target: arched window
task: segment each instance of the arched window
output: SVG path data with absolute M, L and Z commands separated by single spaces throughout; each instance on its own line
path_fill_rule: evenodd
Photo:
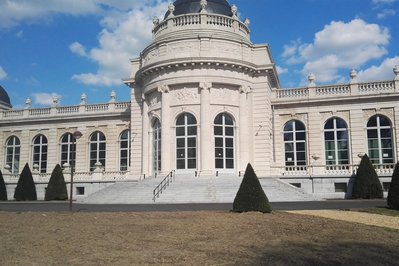
M 18 174 L 19 170 L 20 152 L 20 142 L 19 138 L 15 136 L 12 136 L 7 140 L 6 145 L 6 165 L 10 167 L 11 168 L 9 168 L 12 174 Z
M 197 122 L 195 118 L 192 114 L 188 113 L 184 113 L 177 118 L 176 125 L 176 167 L 178 170 L 191 169 L 197 169 Z
M 153 146 L 153 150 L 152 148 L 153 154 L 153 170 L 154 174 L 160 172 L 161 170 L 161 124 L 159 120 L 155 119 L 152 125 L 153 135 L 152 133 L 153 139 L 152 137 Z
M 69 166 L 75 166 L 76 146 L 76 141 L 72 133 L 66 133 L 61 139 L 61 166 L 64 166 L 64 164 L 69 164 Z
M 215 150 L 215 169 L 234 169 L 234 123 L 232 117 L 226 113 L 222 113 L 217 116 L 214 121 Z
M 306 155 L 306 134 L 305 127 L 303 123 L 297 120 L 291 120 L 285 124 L 283 133 L 284 137 L 285 153 L 285 166 L 301 166 L 307 164 Z
M 39 135 L 34 138 L 33 143 L 33 166 L 37 165 L 40 173 L 46 173 L 47 167 L 47 161 L 48 143 L 47 138 L 43 135 Z
M 120 141 L 120 167 L 119 165 L 120 171 L 127 171 L 129 166 L 130 166 L 130 131 L 128 130 L 126 130 L 121 133 L 119 141 Z
M 93 133 L 90 138 L 90 171 L 92 171 L 96 168 L 95 165 L 99 161 L 105 169 L 106 157 L 106 139 L 105 135 L 101 132 L 97 131 L 97 132 Z
M 390 120 L 386 117 L 381 115 L 378 115 L 371 117 L 367 124 L 368 150 L 370 159 L 373 164 L 377 164 L 394 163 L 393 139 L 392 138 L 392 128 Z
M 339 118 L 330 118 L 326 123 L 324 129 L 325 147 L 326 165 L 344 165 L 349 164 L 349 156 L 348 133 L 347 124 L 343 119 Z

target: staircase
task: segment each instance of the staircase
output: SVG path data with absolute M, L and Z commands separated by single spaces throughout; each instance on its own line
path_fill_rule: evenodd
M 228 175 L 204 177 L 195 177 L 191 175 L 181 175 L 177 174 L 174 182 L 170 184 L 156 200 L 158 204 L 177 203 L 232 203 L 242 181 L 242 177 L 238 177 L 234 175 Z M 156 179 L 151 178 L 137 182 L 130 182 L 116 183 L 81 200 L 81 202 L 91 204 L 153 204 L 153 189 L 161 182 L 161 178 Z M 315 200 L 312 195 L 304 193 L 301 189 L 297 188 L 278 179 L 270 178 L 266 179 L 260 179 L 260 182 L 270 202 L 309 201 Z

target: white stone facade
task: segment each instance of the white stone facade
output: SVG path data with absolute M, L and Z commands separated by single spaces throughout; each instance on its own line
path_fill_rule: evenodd
M 165 176 L 170 172 L 201 176 L 228 174 L 241 175 L 250 161 L 260 178 L 278 178 L 302 188 L 305 192 L 318 194 L 322 197 L 344 197 L 351 177 L 362 155 L 371 152 L 382 182 L 388 183 L 399 154 L 397 125 L 399 121 L 399 66 L 394 68 L 395 80 L 364 83 L 356 81 L 356 72 L 352 70 L 350 84 L 327 86 L 316 86 L 313 74 L 309 76 L 309 87 L 286 90 L 280 87 L 277 72 L 267 45 L 257 45 L 250 42 L 249 19 L 242 22 L 235 16 L 237 9 L 232 6 L 232 17 L 205 12 L 173 16 L 173 11 L 164 21 L 154 20 L 153 41 L 142 53 L 139 59 L 131 60 L 132 69 L 131 76 L 125 82 L 131 90 L 131 100 L 128 104 L 115 102 L 115 95 L 111 94 L 111 101 L 105 104 L 87 105 L 84 95 L 79 106 L 58 107 L 56 98 L 52 107 L 41 109 L 31 109 L 29 100 L 25 109 L 0 111 L 0 155 L 1 169 L 10 188 L 15 186 L 18 176 L 25 163 L 29 163 L 35 174 L 35 181 L 41 184 L 43 190 L 53 167 L 61 161 L 63 146 L 61 142 L 66 133 L 72 133 L 78 130 L 84 134 L 76 143 L 76 179 L 86 187 L 85 196 L 119 180 L 139 181 L 150 176 L 158 175 Z M 40 135 L 47 138 L 45 170 L 35 164 L 35 138 Z M 92 137 L 100 131 L 106 140 L 93 143 Z M 18 161 L 11 158 L 16 146 L 20 147 Z M 8 141 L 16 136 L 21 144 L 12 146 Z M 129 129 L 127 143 L 121 136 Z M 103 164 L 92 166 L 102 158 Z M 375 127 L 371 126 L 371 120 L 377 123 Z M 326 128 L 330 120 L 332 129 Z M 66 164 L 65 174 L 70 173 Z M 337 128 L 338 124 L 347 126 Z

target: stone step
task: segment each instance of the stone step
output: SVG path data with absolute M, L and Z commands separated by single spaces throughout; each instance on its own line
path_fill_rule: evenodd
M 233 201 L 243 178 L 231 175 L 204 177 L 197 177 L 181 175 L 176 175 L 175 180 L 163 192 L 156 200 L 156 203 L 228 203 Z M 137 182 L 133 182 L 117 183 L 95 193 L 82 200 L 85 203 L 102 204 L 106 203 L 145 204 L 153 203 L 153 190 L 163 179 L 159 179 L 150 178 Z M 277 179 L 260 179 L 261 184 L 270 201 L 307 201 L 314 200 L 313 196 L 306 194 L 300 189 Z

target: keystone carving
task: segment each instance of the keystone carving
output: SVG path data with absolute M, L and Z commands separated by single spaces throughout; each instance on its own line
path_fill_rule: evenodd
M 203 90 L 208 90 L 212 88 L 212 83 L 210 82 L 201 82 L 199 85 L 200 89 Z
M 170 91 L 169 86 L 167 85 L 160 85 L 162 86 L 158 87 L 158 92 L 165 93 L 169 93 Z

